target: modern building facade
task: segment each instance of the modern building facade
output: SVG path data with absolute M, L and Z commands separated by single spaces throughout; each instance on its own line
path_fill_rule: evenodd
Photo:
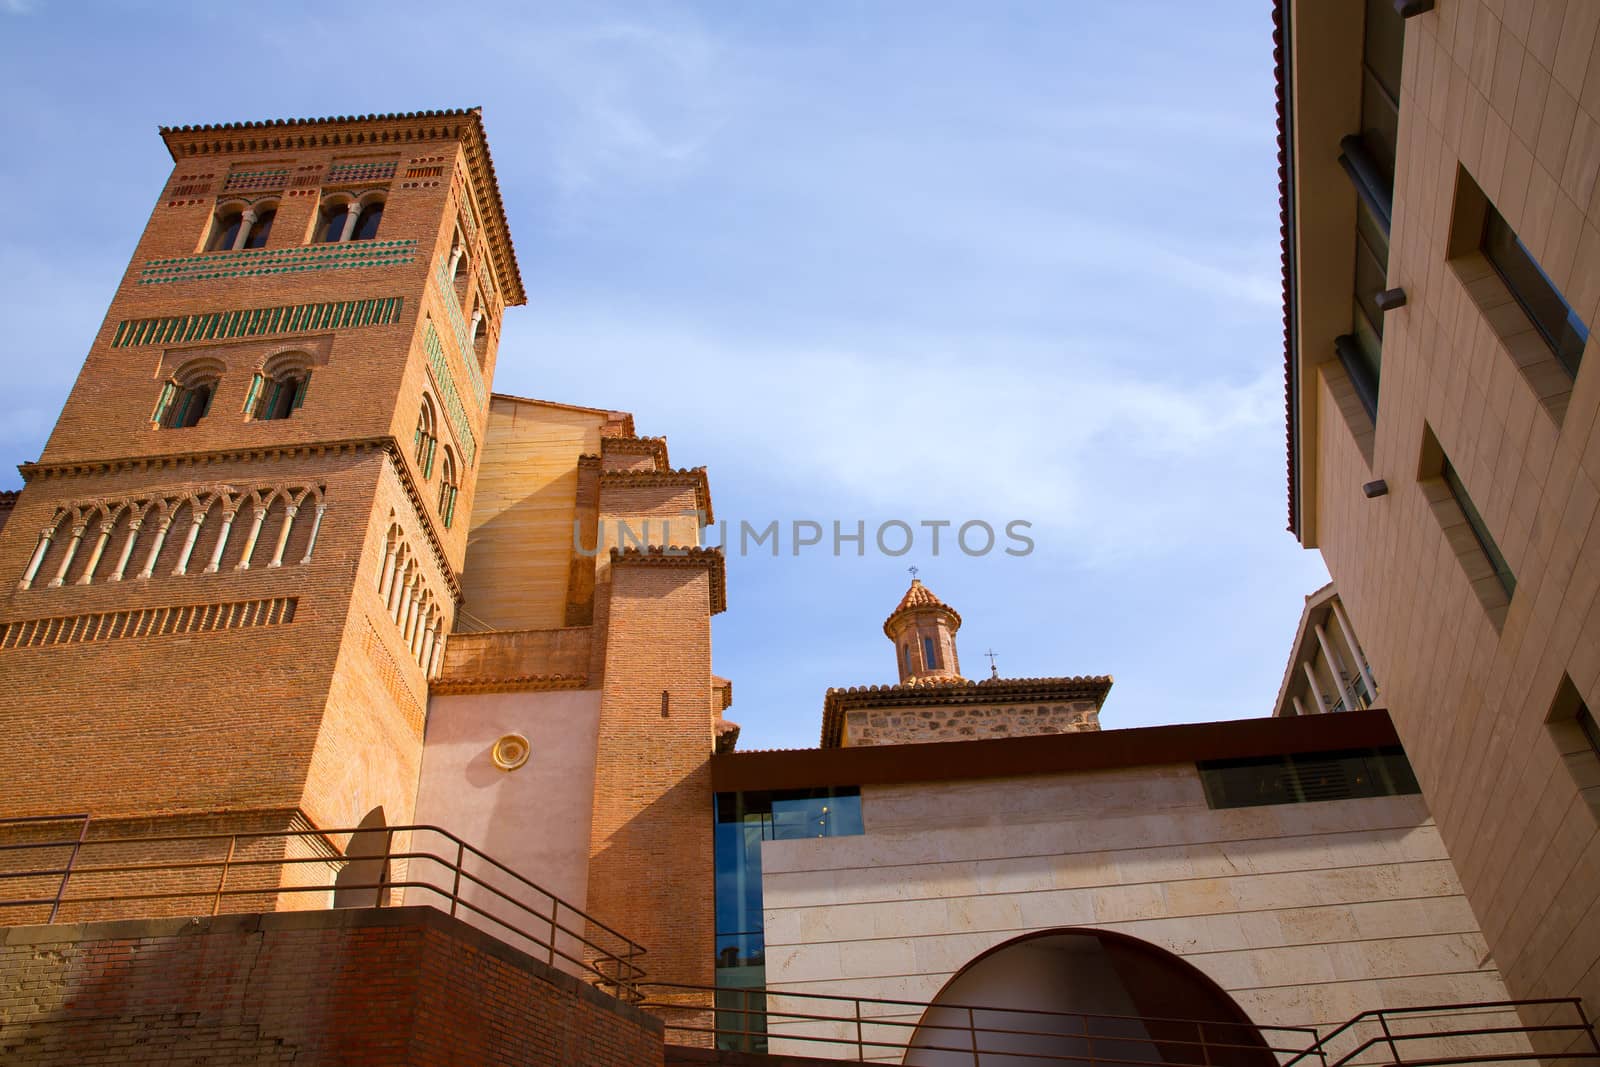
M 1321 550 L 1493 955 L 1514 995 L 1600 997 L 1600 757 L 1591 710 L 1600 700 L 1600 370 L 1587 354 L 1600 307 L 1600 8 L 1593 4 L 1459 0 L 1327 4 L 1285 0 L 1277 6 L 1285 254 L 1290 528 L 1304 546 Z

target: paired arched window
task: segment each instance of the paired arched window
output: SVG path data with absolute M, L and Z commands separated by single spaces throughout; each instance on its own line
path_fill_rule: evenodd
M 414 461 L 424 480 L 431 477 L 434 457 L 437 446 L 436 416 L 433 404 L 430 398 L 424 395 L 419 412 L 418 422 L 414 435 Z
M 442 523 L 447 528 L 451 527 L 458 488 L 456 462 L 451 447 L 446 446 L 441 467 L 441 482 L 438 503 L 438 509 Z
M 258 421 L 286 419 L 302 406 L 309 384 L 310 372 L 307 368 L 292 366 L 286 368 L 260 371 L 254 376 L 244 404 L 244 410 L 248 418 Z
M 380 196 L 373 196 L 364 201 L 341 200 L 325 202 L 319 214 L 313 241 L 319 243 L 374 239 L 378 233 L 384 209 L 384 199 Z
M 151 420 L 160 428 L 175 429 L 194 427 L 208 412 L 218 385 L 218 378 L 210 375 L 175 377 L 164 384 Z
M 206 251 L 224 251 L 265 247 L 276 216 L 277 204 L 269 202 L 246 206 L 236 202 L 220 209 L 214 218 L 211 233 L 206 244 Z

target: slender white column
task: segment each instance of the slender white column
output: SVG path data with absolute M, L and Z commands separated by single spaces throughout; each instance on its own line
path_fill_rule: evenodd
M 432 660 L 427 673 L 428 677 L 436 677 L 441 672 L 447 636 L 440 627 L 433 648 Z
M 51 526 L 42 530 L 34 552 L 27 566 L 23 577 L 18 585 L 18 589 L 26 589 L 30 587 L 47 553 L 55 533 L 55 527 Z
M 1295 710 L 1297 716 L 1303 717 L 1307 714 L 1303 704 L 1298 696 L 1292 697 Z
M 1318 705 L 1318 710 L 1322 713 L 1328 713 L 1330 709 L 1329 705 L 1320 689 L 1309 661 L 1301 663 L 1311 691 L 1315 697 Z
M 1329 664 L 1335 683 L 1341 694 L 1346 710 L 1356 710 L 1359 702 L 1352 686 L 1347 684 L 1345 680 L 1349 675 L 1341 657 L 1328 639 L 1324 627 L 1320 624 L 1315 624 L 1314 631 L 1325 660 Z
M 126 567 L 131 557 L 139 532 L 142 527 L 142 518 L 135 518 L 130 521 L 128 535 L 125 540 L 116 565 L 112 573 L 109 577 L 109 581 L 120 582 L 123 578 Z
M 81 542 L 87 527 L 87 523 L 80 523 L 72 528 L 72 538 L 63 556 L 57 572 L 49 583 L 49 587 L 59 587 L 63 585 L 71 563 Z
M 412 627 L 420 601 L 421 595 L 420 583 L 410 586 L 403 611 L 400 627 L 403 640 L 409 643 L 412 631 Z
M 257 544 L 268 508 L 259 506 L 254 509 L 253 521 L 239 562 L 235 566 L 235 570 L 249 570 L 254 550 Z
M 355 203 L 350 203 L 343 229 L 339 241 L 347 241 L 351 238 L 360 214 L 360 206 Z
M 464 246 L 458 244 L 452 250 L 447 273 L 453 281 L 456 270 L 460 260 L 465 252 Z
M 317 540 L 326 507 L 326 503 L 318 503 L 315 507 L 313 523 L 305 553 L 299 562 L 303 564 L 310 562 Z
M 188 564 L 206 516 L 206 512 L 199 512 L 193 517 L 176 565 L 172 573 L 173 577 L 186 574 Z
M 250 208 L 242 212 L 240 225 L 231 250 L 242 250 L 245 246 L 252 228 L 258 217 L 254 209 Z
M 223 513 L 222 526 L 210 558 L 202 573 L 217 573 L 220 568 L 220 564 L 237 510 L 225 510 Z
M 114 527 L 114 521 L 106 521 L 101 523 L 100 532 L 95 545 L 77 583 L 81 585 L 86 585 L 92 582 L 94 573 L 99 564 Z
M 172 515 L 167 515 L 162 518 L 155 538 L 147 555 L 145 564 L 137 577 L 141 579 L 147 579 L 152 577 L 155 564 L 169 532 L 173 519 Z
M 472 341 L 476 341 L 484 316 L 482 309 L 474 310 L 470 326 L 469 337 Z
M 414 660 L 419 659 L 425 633 L 430 625 L 428 616 L 429 612 L 421 609 L 417 614 L 409 644 L 409 650 Z
M 1330 602 L 1337 625 L 1355 661 L 1356 666 L 1371 698 L 1375 700 L 1377 693 L 1377 686 L 1363 653 L 1356 640 L 1354 630 L 1342 606 L 1342 602 L 1336 597 Z
M 437 624 L 433 623 L 427 628 L 422 644 L 419 661 L 426 675 L 429 671 L 433 650 L 437 635 Z
M 392 536 L 386 536 L 384 545 L 385 551 L 383 562 L 379 572 L 378 588 L 379 596 L 386 600 L 390 590 L 390 584 L 394 576 L 398 550 L 398 546 Z
M 284 520 L 278 534 L 273 557 L 268 566 L 272 568 L 280 567 L 282 563 L 282 558 L 297 510 L 297 505 L 286 505 Z
M 395 579 L 392 581 L 387 610 L 392 620 L 398 624 L 401 616 L 401 605 L 414 578 L 408 566 L 403 572 L 397 567 Z

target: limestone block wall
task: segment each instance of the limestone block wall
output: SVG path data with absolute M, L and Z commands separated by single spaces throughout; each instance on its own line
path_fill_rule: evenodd
M 762 843 L 767 982 L 785 990 L 931 1001 L 962 967 L 987 950 L 1029 932 L 1075 927 L 1118 931 L 1174 952 L 1215 980 L 1257 1024 L 1328 1027 L 1376 1007 L 1504 999 L 1506 991 L 1432 819 L 1418 795 L 1222 810 L 1209 810 L 1193 764 L 1072 775 L 863 788 L 863 836 Z M 774 1051 L 801 1051 L 801 1043 L 777 1039 Z
M 846 713 L 846 736 L 851 746 L 879 745 L 1016 736 L 1031 736 L 1099 729 L 1097 704 L 1092 699 L 1065 703 L 1008 705 L 983 707 L 878 708 L 856 709 Z

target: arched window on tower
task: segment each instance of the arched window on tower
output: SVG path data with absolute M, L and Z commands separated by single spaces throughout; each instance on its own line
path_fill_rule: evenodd
M 302 406 L 308 389 L 311 372 L 303 357 L 291 356 L 272 361 L 254 376 L 243 407 L 247 417 L 255 422 L 287 419 Z
M 163 386 L 151 418 L 153 423 L 160 428 L 177 429 L 193 427 L 208 413 L 220 380 L 220 372 L 208 363 L 198 362 L 181 367 Z
M 456 467 L 453 451 L 447 445 L 444 450 L 438 508 L 442 523 L 447 529 L 452 525 L 455 503 L 458 489 Z
M 414 462 L 424 481 L 431 477 L 435 452 L 437 445 L 436 417 L 434 406 L 430 398 L 424 394 L 419 412 L 418 422 L 414 435 Z
M 902 661 L 903 673 L 908 675 L 913 671 L 911 648 L 910 644 L 904 644 L 901 649 L 902 653 Z
M 470 270 L 467 256 L 464 246 L 458 243 L 453 252 L 455 263 L 452 281 L 458 300 L 465 310 L 470 284 Z
M 275 202 L 253 205 L 252 210 L 255 216 L 241 247 L 248 249 L 257 249 L 265 247 L 275 219 L 277 208 Z
M 347 201 L 326 202 L 320 211 L 314 241 L 318 243 L 332 243 L 344 240 L 352 204 Z
M 938 669 L 940 665 L 938 660 L 936 643 L 932 637 L 924 636 L 922 642 L 924 669 Z
M 233 249 L 236 243 L 243 220 L 243 207 L 237 204 L 223 206 L 214 217 L 211 232 L 205 247 L 206 251 L 225 251 Z
M 471 336 L 473 351 L 481 368 L 486 363 L 489 340 L 487 317 L 483 310 L 484 302 L 480 293 L 471 322 Z
M 354 226 L 349 235 L 349 240 L 368 240 L 376 238 L 384 210 L 384 199 L 374 198 L 361 205 Z

